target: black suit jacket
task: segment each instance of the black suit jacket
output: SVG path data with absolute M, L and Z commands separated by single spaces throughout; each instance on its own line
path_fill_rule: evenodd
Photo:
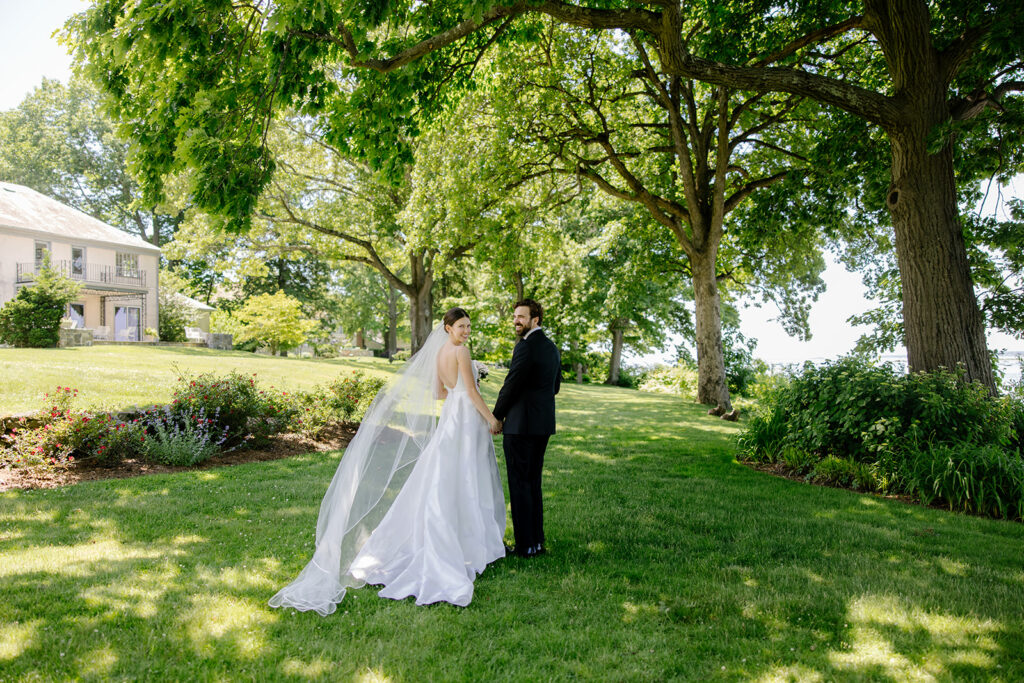
M 555 395 L 559 391 L 561 374 L 560 353 L 552 341 L 545 336 L 543 329 L 539 329 L 517 343 L 514 349 L 508 373 L 498 396 L 493 412 L 496 418 L 504 421 L 503 433 L 514 435 L 550 435 L 555 433 Z

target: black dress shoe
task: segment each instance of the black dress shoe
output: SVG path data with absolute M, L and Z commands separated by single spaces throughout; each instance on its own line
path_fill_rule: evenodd
M 504 545 L 505 556 L 509 556 L 517 554 L 516 548 L 505 543 Z

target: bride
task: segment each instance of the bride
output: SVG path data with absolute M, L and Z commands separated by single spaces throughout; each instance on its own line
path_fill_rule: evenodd
M 325 616 L 335 611 L 347 589 L 369 584 L 383 585 L 378 595 L 396 600 L 414 596 L 418 605 L 443 601 L 466 607 L 473 596 L 473 580 L 489 563 L 504 556 L 505 506 L 491 435 L 501 427 L 480 396 L 467 343 L 471 319 L 462 308 L 453 308 L 389 386 L 378 393 L 343 457 L 322 502 L 316 530 L 316 545 L 313 557 L 297 578 L 271 598 L 270 606 L 314 610 Z M 434 419 L 437 398 L 445 399 L 439 418 Z

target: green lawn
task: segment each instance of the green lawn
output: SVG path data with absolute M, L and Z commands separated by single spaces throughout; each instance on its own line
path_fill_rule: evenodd
M 310 359 L 274 357 L 242 352 L 216 351 L 204 348 L 139 346 L 95 346 L 60 349 L 0 349 L 0 415 L 26 412 L 42 408 L 42 395 L 59 385 L 79 389 L 79 407 L 125 408 L 169 401 L 179 368 L 199 372 L 227 373 L 233 370 L 245 373 L 257 373 L 263 382 L 286 390 L 307 389 L 326 382 L 340 373 L 358 369 L 373 373 L 387 373 L 390 367 L 386 360 L 369 358 Z
M 477 579 L 474 601 L 468 608 L 383 600 L 369 587 L 351 593 L 331 617 L 269 609 L 265 601 L 309 560 L 318 505 L 340 454 L 319 454 L 220 469 L 81 484 L 64 489 L 0 493 L 0 680 L 20 680 L 557 680 L 578 678 L 620 680 L 1024 680 L 1024 525 L 970 517 L 844 491 L 802 485 L 750 470 L 734 462 L 736 426 L 704 415 L 704 409 L 675 398 L 614 388 L 566 386 L 559 396 L 560 431 L 549 448 L 545 479 L 548 555 L 535 560 L 501 559 Z M 501 378 L 491 377 L 485 391 L 492 401 Z

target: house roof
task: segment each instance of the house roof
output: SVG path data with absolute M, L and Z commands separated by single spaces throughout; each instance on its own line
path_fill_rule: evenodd
M 120 230 L 62 203 L 24 186 L 0 181 L 0 228 L 10 228 L 64 239 L 88 241 L 130 247 L 134 250 L 159 254 L 160 250 L 139 237 Z
M 215 308 L 197 300 L 180 293 L 174 293 L 174 298 L 182 302 L 186 305 L 194 309 L 201 311 L 212 311 L 216 310 Z

